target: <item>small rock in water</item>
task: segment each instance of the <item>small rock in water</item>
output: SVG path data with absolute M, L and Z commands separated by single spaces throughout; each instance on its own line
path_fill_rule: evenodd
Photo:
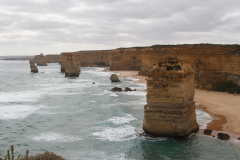
M 95 84 L 94 81 L 93 84 Z
M 205 129 L 204 132 L 204 134 L 211 134 L 212 132 L 213 131 L 209 129 Z
M 237 139 L 240 140 L 240 137 Z
M 128 87 L 125 87 L 124 91 L 127 92 L 132 91 L 132 89 Z
M 117 75 L 116 74 L 112 74 L 110 77 L 110 80 L 113 82 L 120 82 L 120 81 Z
M 111 89 L 111 91 L 116 92 L 121 92 L 122 90 L 122 88 L 115 87 Z
M 218 135 L 218 139 L 225 140 L 229 140 L 230 138 L 231 137 L 227 134 L 221 133 L 222 132 L 218 133 L 217 137 Z

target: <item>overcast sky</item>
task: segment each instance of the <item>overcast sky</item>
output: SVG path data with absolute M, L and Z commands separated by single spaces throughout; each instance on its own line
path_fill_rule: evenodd
M 60 52 L 86 50 L 113 49 L 121 47 L 144 46 L 148 46 L 156 44 L 171 44 L 204 43 L 239 44 L 240 38 L 240 0 L 0 0 L 0 55 L 34 55 L 42 53 L 45 54 L 60 54 Z

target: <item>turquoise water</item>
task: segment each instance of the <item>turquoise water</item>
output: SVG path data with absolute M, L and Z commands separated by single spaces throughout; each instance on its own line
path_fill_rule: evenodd
M 56 63 L 38 67 L 40 72 L 37 74 L 30 73 L 29 63 L 25 61 L 0 61 L 0 125 L 0 157 L 6 154 L 6 150 L 12 145 L 15 145 L 16 154 L 25 154 L 26 149 L 29 149 L 31 155 L 47 151 L 51 151 L 64 157 L 69 160 L 92 159 L 112 160 L 119 159 L 168 160 L 176 159 L 181 160 L 203 160 L 218 159 L 235 160 L 240 159 L 240 150 L 230 144 L 211 137 L 192 134 L 187 140 L 181 141 L 170 140 L 165 138 L 149 139 L 138 135 L 142 134 L 143 108 L 146 103 L 146 92 L 140 91 L 146 88 L 145 84 L 134 83 L 134 79 L 126 78 L 121 78 L 122 82 L 115 84 L 110 82 L 109 78 L 111 73 L 105 72 L 100 68 L 81 68 L 82 72 L 79 78 L 64 78 L 64 74 L 60 73 L 60 66 Z M 108 91 L 115 86 L 136 88 L 140 90 L 133 92 L 129 92 L 113 93 Z M 204 113 L 197 111 L 197 118 L 202 128 L 210 118 Z

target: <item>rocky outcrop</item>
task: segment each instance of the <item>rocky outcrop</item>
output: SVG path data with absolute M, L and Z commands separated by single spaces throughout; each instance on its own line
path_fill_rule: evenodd
M 144 108 L 144 115 L 143 128 L 146 133 L 152 135 L 156 136 L 173 137 L 183 137 L 188 135 L 191 133 L 198 131 L 199 127 L 196 121 L 195 106 L 195 102 L 193 101 L 194 93 L 194 72 L 189 64 L 174 57 L 166 57 L 161 60 L 150 70 L 147 82 L 147 104 Z
M 120 82 L 120 81 L 117 75 L 116 74 L 112 74 L 110 77 L 110 80 L 113 82 Z
M 116 49 L 114 56 L 109 63 L 110 63 L 110 70 L 136 70 L 140 71 L 138 75 L 144 75 L 146 76 L 153 65 L 158 63 L 158 61 L 164 57 L 168 56 L 172 56 L 177 57 L 189 63 L 195 72 L 195 87 L 205 89 L 211 89 L 217 84 L 223 81 L 232 81 L 239 85 L 240 85 L 240 45 L 225 45 L 203 44 L 187 44 L 185 45 L 156 45 L 149 47 L 137 47 L 120 49 Z
M 212 132 L 213 131 L 209 129 L 205 129 L 204 132 L 204 134 L 211 134 Z
M 42 54 L 38 55 L 35 56 L 33 61 L 37 63 L 37 66 L 47 66 L 46 56 L 45 56 L 41 53 Z
M 36 73 L 38 73 L 38 69 L 33 60 L 29 60 L 31 72 Z
M 71 53 L 67 53 L 65 57 L 66 57 L 65 70 L 65 77 L 79 77 L 80 69 L 80 65 L 78 61 L 77 62 L 75 58 Z
M 122 88 L 115 87 L 110 90 L 111 91 L 116 92 L 120 92 L 123 91 Z
M 227 134 L 226 134 L 219 132 L 217 136 L 218 136 L 218 139 L 225 140 L 229 140 L 230 138 L 231 137 Z

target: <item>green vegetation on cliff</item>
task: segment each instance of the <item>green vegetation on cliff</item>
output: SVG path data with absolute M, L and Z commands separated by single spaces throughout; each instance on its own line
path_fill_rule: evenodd
M 235 93 L 238 94 L 240 93 L 240 86 L 239 86 L 232 81 L 228 81 L 230 82 L 222 82 L 215 85 L 212 90 L 214 91 L 227 92 L 233 94 Z

